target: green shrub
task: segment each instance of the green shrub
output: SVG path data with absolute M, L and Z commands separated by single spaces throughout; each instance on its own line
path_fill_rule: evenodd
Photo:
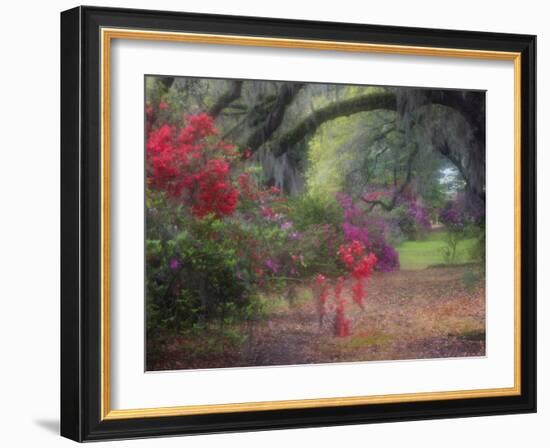
M 302 231 L 307 230 L 310 226 L 317 225 L 328 224 L 337 229 L 343 222 L 343 214 L 342 209 L 334 198 L 325 199 L 319 195 L 311 194 L 303 194 L 289 200 L 289 217 L 294 223 L 297 229 Z

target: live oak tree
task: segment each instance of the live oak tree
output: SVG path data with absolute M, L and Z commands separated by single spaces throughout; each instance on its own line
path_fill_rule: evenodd
M 223 137 L 252 152 L 262 165 L 266 183 L 280 188 L 291 194 L 303 191 L 308 162 L 308 150 L 312 141 L 324 127 L 351 119 L 355 126 L 347 134 L 365 154 L 363 167 L 357 167 L 346 175 L 353 184 L 353 177 L 369 181 L 374 178 L 378 167 L 393 159 L 395 196 L 389 200 L 371 203 L 388 211 L 394 207 L 398 196 L 410 183 L 418 169 L 423 166 L 423 152 L 434 151 L 457 170 L 465 185 L 465 191 L 485 201 L 485 96 L 483 92 L 434 89 L 308 84 L 296 82 L 229 80 L 212 81 L 192 78 L 153 78 L 159 94 L 178 101 L 170 101 L 188 112 L 190 104 L 214 117 Z

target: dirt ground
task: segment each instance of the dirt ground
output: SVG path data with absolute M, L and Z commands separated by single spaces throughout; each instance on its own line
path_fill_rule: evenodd
M 298 291 L 298 298 L 291 307 L 284 298 L 273 298 L 275 303 L 265 321 L 240 329 L 246 336 L 242 341 L 212 340 L 212 337 L 201 340 L 178 337 L 171 339 L 152 356 L 148 356 L 148 370 L 184 369 L 349 362 L 479 356 L 485 356 L 485 292 L 483 279 L 472 275 L 472 266 L 433 267 L 420 271 L 399 271 L 391 273 L 375 273 L 368 283 L 364 311 L 353 304 L 347 306 L 347 315 L 351 320 L 351 336 L 343 338 L 334 336 L 334 315 L 329 314 L 323 325 L 319 325 L 316 303 L 312 298 L 309 288 Z

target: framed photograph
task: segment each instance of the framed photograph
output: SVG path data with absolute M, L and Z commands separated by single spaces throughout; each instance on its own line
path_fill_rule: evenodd
M 61 233 L 62 237 L 61 434 L 78 441 L 536 412 L 536 349 L 535 36 L 88 7 L 79 7 L 61 13 Z

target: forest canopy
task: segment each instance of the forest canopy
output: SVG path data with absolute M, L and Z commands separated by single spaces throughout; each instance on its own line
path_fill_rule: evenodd
M 161 99 L 170 105 L 174 117 L 196 112 L 206 112 L 214 118 L 222 136 L 241 147 L 253 152 L 262 166 L 266 182 L 292 194 L 304 191 L 305 178 L 317 176 L 317 172 L 308 173 L 309 161 L 321 169 L 322 165 L 331 165 L 329 153 L 340 160 L 338 166 L 343 170 L 334 181 L 353 183 L 353 178 L 366 174 L 367 181 L 398 184 L 406 179 L 409 166 L 416 171 L 434 153 L 441 155 L 440 167 L 431 166 L 433 171 L 442 166 L 455 168 L 467 191 L 484 200 L 485 194 L 485 92 L 387 87 L 359 86 L 268 81 L 147 77 L 147 91 L 151 104 L 160 103 Z M 362 170 L 340 159 L 351 159 L 347 149 L 361 154 Z M 325 142 L 322 160 L 308 153 L 312 147 L 320 147 Z M 382 179 L 389 166 L 395 173 L 395 179 Z M 420 147 L 414 151 L 413 145 Z

